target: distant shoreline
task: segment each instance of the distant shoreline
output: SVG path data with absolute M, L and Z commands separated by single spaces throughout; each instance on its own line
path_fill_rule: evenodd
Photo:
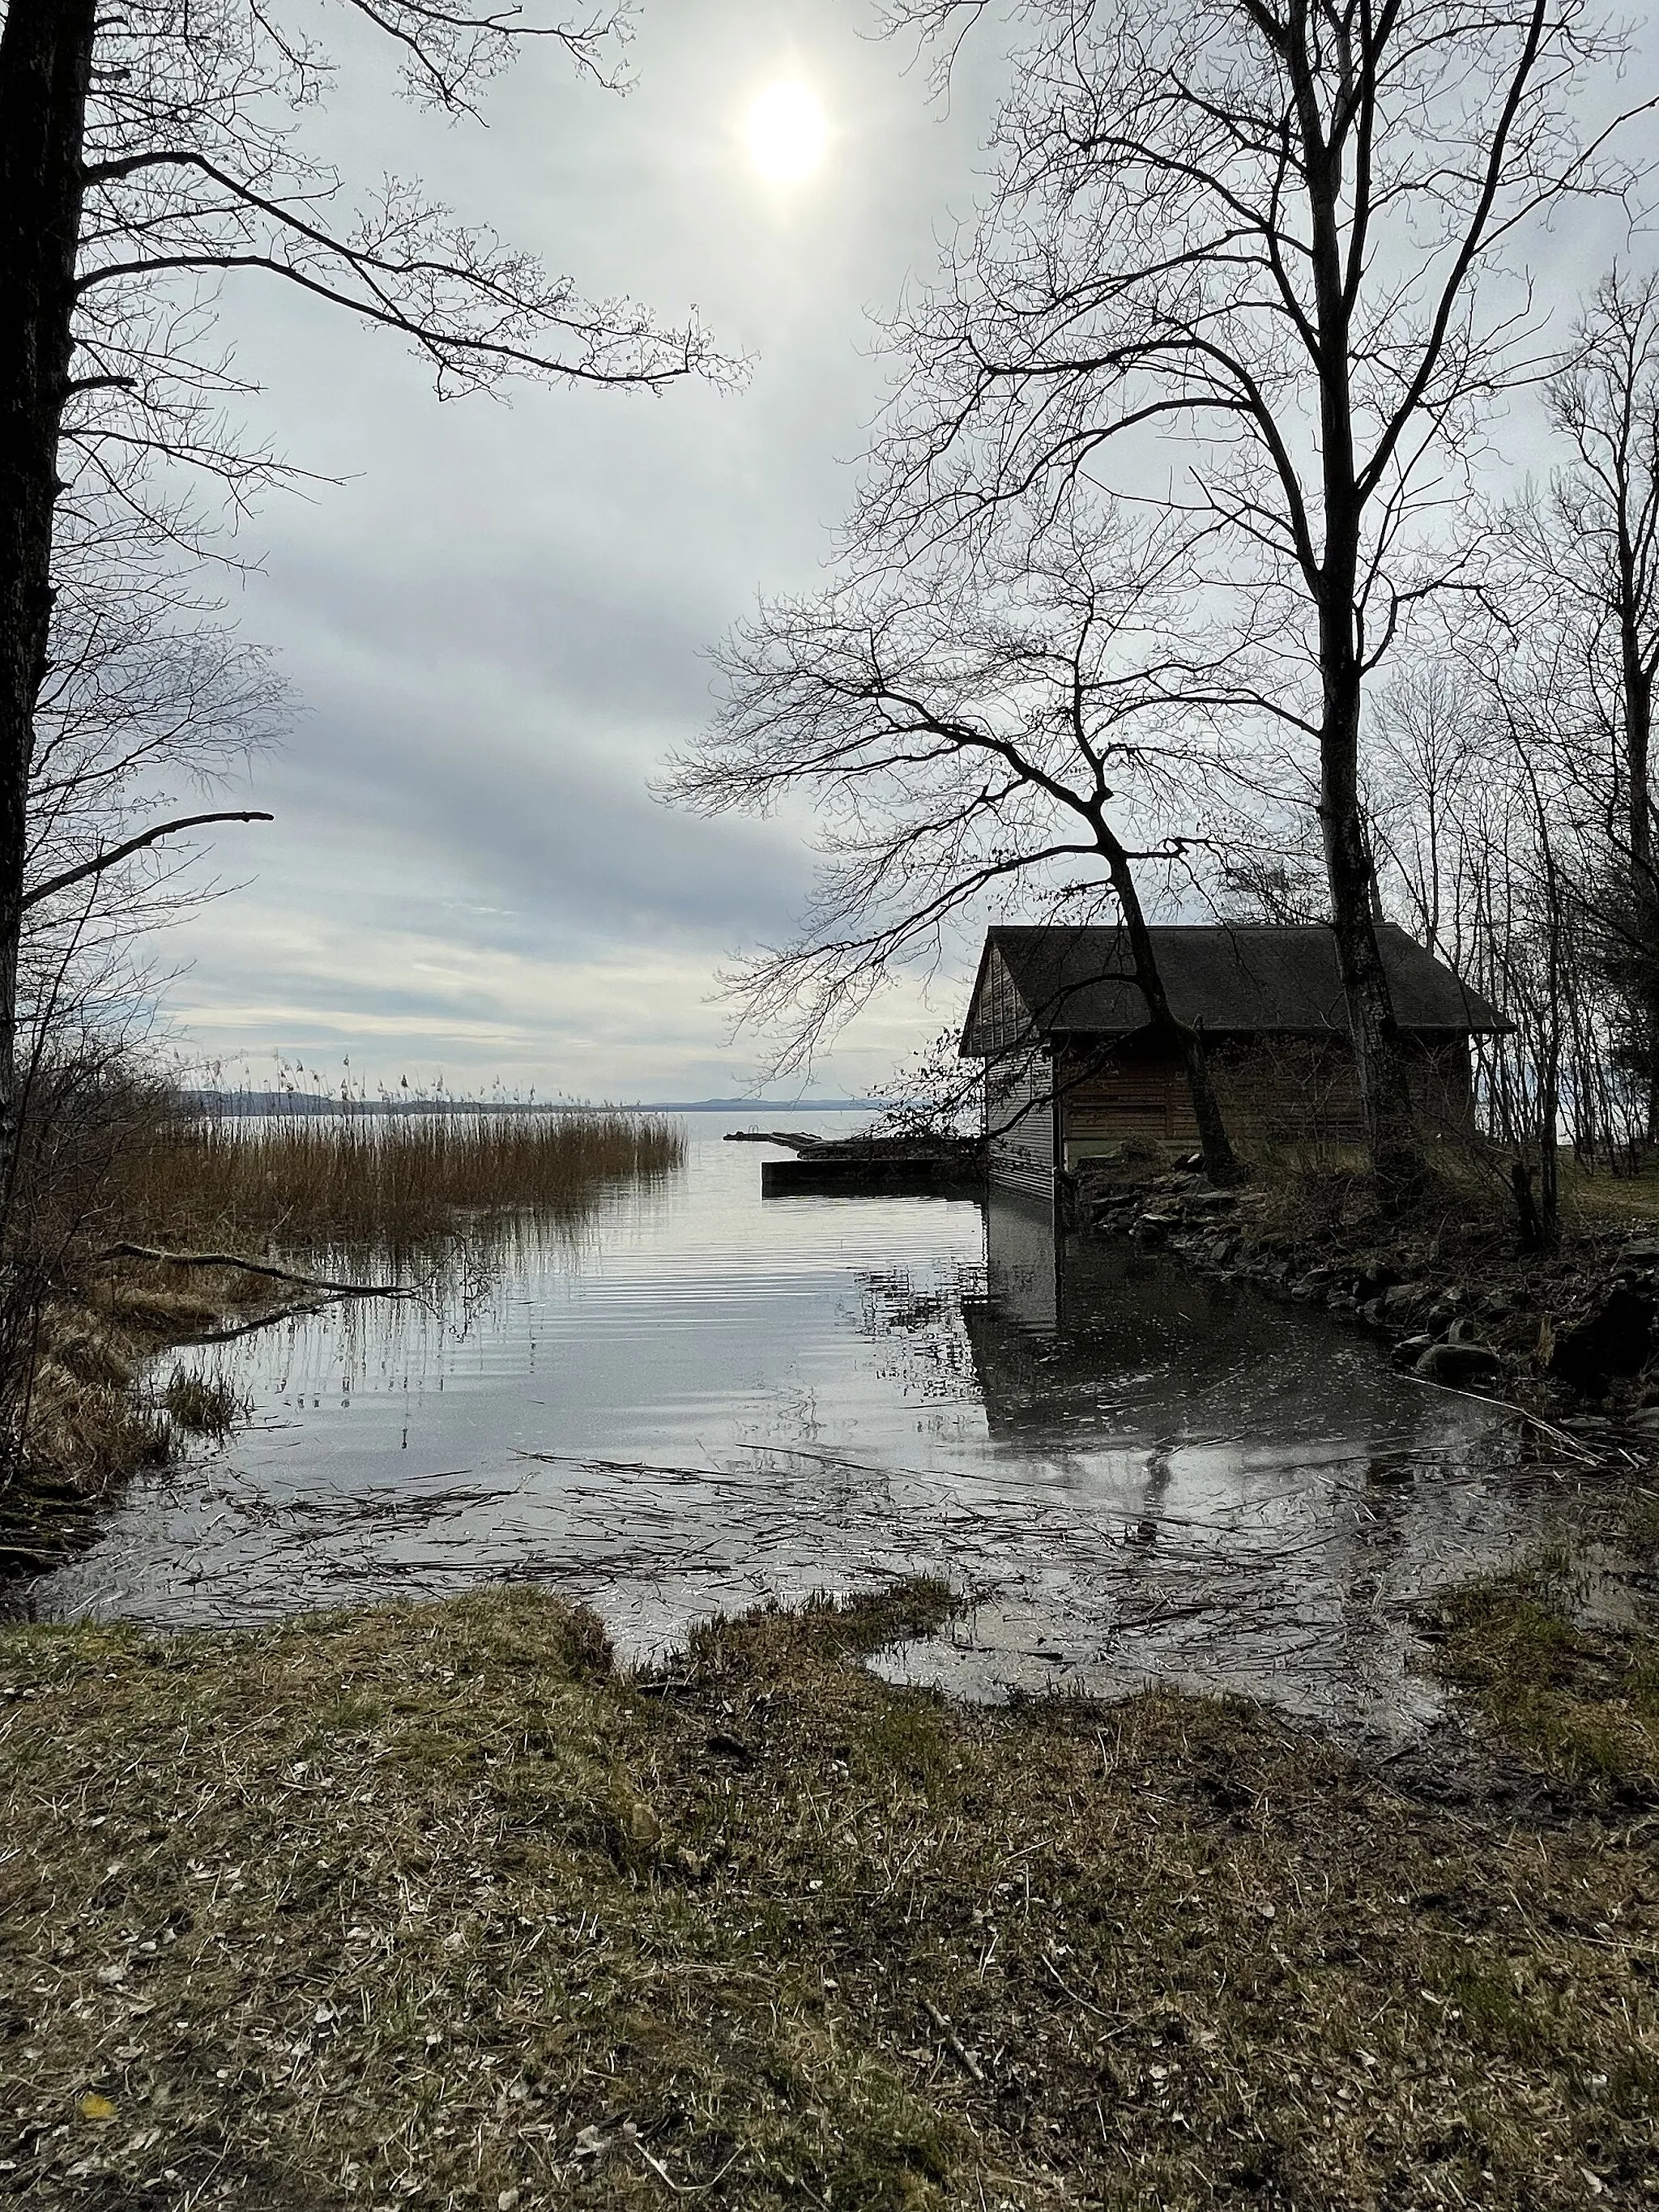
M 407 1114 L 484 1114 L 495 1112 L 570 1114 L 600 1112 L 637 1114 L 701 1113 L 787 1115 L 842 1112 L 873 1114 L 889 1103 L 882 1100 L 811 1099 L 788 1101 L 748 1097 L 622 1103 L 525 1100 L 485 1100 L 425 1097 L 402 1099 L 344 1099 L 299 1091 L 185 1091 L 181 1095 L 185 1104 L 202 1113 L 228 1117 L 286 1114 L 350 1116 Z

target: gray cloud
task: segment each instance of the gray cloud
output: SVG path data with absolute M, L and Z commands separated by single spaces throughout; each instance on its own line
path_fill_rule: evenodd
M 988 52 L 941 118 L 901 50 L 859 37 L 870 13 L 837 0 L 647 0 L 634 97 L 617 104 L 536 57 L 495 90 L 483 131 L 435 125 L 397 100 L 368 33 L 334 23 L 354 62 L 317 134 L 366 178 L 392 167 L 544 254 L 589 291 L 632 291 L 668 318 L 696 303 L 726 345 L 757 356 L 745 392 L 676 391 L 659 399 L 557 391 L 442 406 L 397 344 L 255 282 L 227 295 L 228 329 L 266 391 L 253 420 L 299 463 L 341 480 L 270 505 L 249 533 L 270 550 L 238 608 L 252 634 L 276 644 L 307 709 L 284 755 L 260 765 L 252 788 L 279 819 L 220 856 L 248 885 L 173 935 L 166 951 L 190 963 L 173 1000 L 204 1049 L 268 1066 L 272 1052 L 339 1057 L 392 1082 L 406 1070 L 611 1095 L 732 1088 L 753 1061 L 708 999 L 722 955 L 782 933 L 805 887 L 802 823 L 708 823 L 665 812 L 646 796 L 649 772 L 708 710 L 708 647 L 767 589 L 808 586 L 819 572 L 881 385 L 866 315 L 933 265 L 935 232 L 971 208 L 978 140 L 999 71 Z M 748 98 L 786 73 L 815 84 L 836 129 L 819 177 L 783 198 L 750 173 L 736 134 Z M 871 1017 L 824 1073 L 837 1088 L 876 1080 L 913 1040 L 914 996 Z M 1577 283 L 1601 239 L 1559 239 L 1557 281 Z
M 172 940 L 190 969 L 173 994 L 179 1018 L 209 1051 L 267 1063 L 271 1052 L 341 1052 L 392 1081 L 412 1063 L 464 1083 L 496 1073 L 571 1090 L 731 1088 L 752 1063 L 708 997 L 723 955 L 783 933 L 807 882 L 801 823 L 708 823 L 665 811 L 646 794 L 649 773 L 708 711 L 708 648 L 762 588 L 809 585 L 819 570 L 879 384 L 865 316 L 932 261 L 933 223 L 971 193 L 972 102 L 941 122 L 897 50 L 859 38 L 860 14 L 833 0 L 654 0 L 635 51 L 639 89 L 617 104 L 537 60 L 496 88 L 484 131 L 436 127 L 350 70 L 318 132 L 361 167 L 422 173 L 431 189 L 540 251 L 589 290 L 630 290 L 670 317 L 695 301 L 726 346 L 756 356 L 748 389 L 729 396 L 688 387 L 659 398 L 526 391 L 512 404 L 435 404 L 420 367 L 386 341 L 266 288 L 240 285 L 226 303 L 243 364 L 267 387 L 256 419 L 297 463 L 341 479 L 271 505 L 254 526 L 269 551 L 240 610 L 250 632 L 275 643 L 307 708 L 284 754 L 259 766 L 252 791 L 279 820 L 220 857 L 250 882 Z M 748 98 L 774 77 L 798 73 L 818 88 L 837 133 L 825 170 L 786 200 L 751 174 L 737 137 Z M 901 1024 L 876 1019 L 825 1073 L 837 1085 L 877 1079 L 903 1041 Z

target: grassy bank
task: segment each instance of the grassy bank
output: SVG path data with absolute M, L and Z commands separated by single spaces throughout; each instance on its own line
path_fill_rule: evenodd
M 1659 1895 L 1650 1818 L 1610 1821 L 1588 1803 L 1542 1827 L 1412 1803 L 1330 1749 L 1238 1705 L 1150 1694 L 1116 1706 L 966 1711 L 869 1677 L 855 1655 L 942 1609 L 942 1593 L 921 1585 L 872 1603 L 714 1627 L 659 1681 L 619 1679 L 590 1618 L 527 1591 L 302 1622 L 246 1636 L 155 1640 L 112 1630 L 11 1631 L 0 1638 L 5 2176 L 42 2207 L 653 2207 L 690 2193 L 732 2207 L 1361 2207 L 1637 2205 L 1659 2187 Z
M 1453 1591 L 1436 1605 L 1431 1619 L 1436 1671 L 1462 1689 L 1492 1739 L 1547 1785 L 1615 1815 L 1622 1809 L 1648 1815 L 1655 1843 L 1659 1844 L 1659 1493 L 1650 1480 L 1613 1486 L 1583 1528 L 1551 1548 Z

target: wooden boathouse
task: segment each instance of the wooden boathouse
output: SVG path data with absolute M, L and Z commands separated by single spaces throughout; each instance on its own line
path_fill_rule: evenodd
M 1187 1152 L 1198 1139 L 1184 1073 L 1166 1040 L 1152 1036 L 1123 931 L 1114 926 L 994 927 L 988 932 L 960 1046 L 963 1055 L 986 1060 L 986 1118 L 991 1181 L 1049 1196 L 1056 1177 L 1124 1142 Z M 1358 1093 L 1334 936 L 1328 926 L 1217 926 L 1158 927 L 1150 932 L 1165 991 L 1177 1020 L 1203 1034 L 1218 1097 L 1231 1133 L 1290 1144 L 1358 1144 L 1362 1135 Z M 1425 1125 L 1443 1133 L 1473 1127 L 1472 1039 L 1507 1030 L 1504 1019 L 1396 925 L 1377 931 L 1414 1094 Z

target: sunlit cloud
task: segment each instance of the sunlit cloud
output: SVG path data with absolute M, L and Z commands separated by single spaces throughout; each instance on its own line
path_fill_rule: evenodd
M 750 103 L 745 123 L 745 140 L 752 165 L 770 182 L 786 184 L 801 181 L 821 167 L 828 141 L 828 123 L 821 104 L 809 88 L 798 82 L 782 81 L 768 87 Z

